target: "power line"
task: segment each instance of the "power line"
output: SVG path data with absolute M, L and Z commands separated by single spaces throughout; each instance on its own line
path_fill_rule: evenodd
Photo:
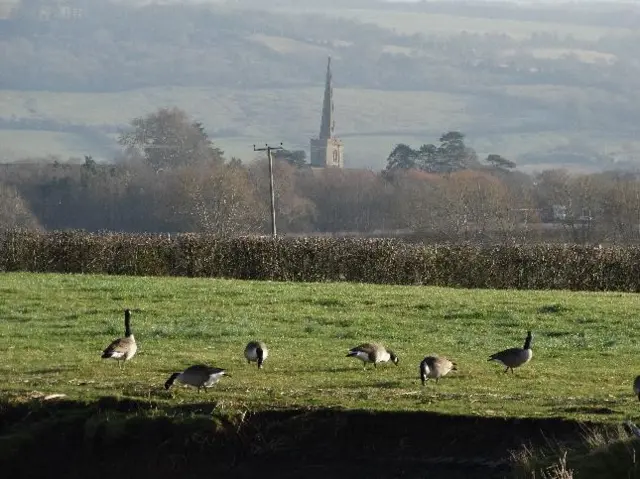
M 267 151 L 269 166 L 270 189 L 271 203 L 272 234 L 275 239 L 276 235 L 276 223 L 275 200 L 274 184 L 273 169 L 273 165 L 272 150 L 283 150 L 282 142 L 280 142 L 280 146 L 272 147 L 267 144 L 266 143 L 264 148 L 256 148 L 255 143 L 253 146 L 254 151 Z

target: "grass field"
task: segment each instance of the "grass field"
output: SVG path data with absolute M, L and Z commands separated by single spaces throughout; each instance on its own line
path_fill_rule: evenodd
M 0 289 L 0 351 L 4 394 L 16 401 L 37 394 L 65 393 L 72 399 L 89 401 L 108 394 L 169 404 L 211 400 L 230 410 L 296 407 L 333 407 L 407 411 L 431 411 L 489 416 L 563 417 L 607 421 L 637 418 L 638 402 L 630 386 L 640 367 L 637 346 L 640 336 L 636 324 L 639 308 L 638 295 L 553 292 L 467 290 L 346 284 L 278 283 L 199 279 L 20 274 L 4 273 Z M 162 386 L 170 373 L 200 362 L 226 368 L 231 373 L 206 394 L 178 387 L 168 393 Z M 123 308 L 132 308 L 132 328 L 139 345 L 138 354 L 121 371 L 114 362 L 100 359 L 101 349 L 123 333 Z M 508 347 L 521 345 L 528 328 L 534 330 L 534 358 L 514 374 L 503 374 L 500 365 L 486 361 L 489 354 Z M 399 366 L 389 364 L 363 370 L 360 361 L 345 357 L 348 348 L 366 341 L 381 341 L 400 356 Z M 417 366 L 424 355 L 433 353 L 444 355 L 457 362 L 459 370 L 435 384 L 420 385 Z M 271 352 L 263 370 L 247 365 L 242 354 L 245 343 L 257 337 L 267 342 Z

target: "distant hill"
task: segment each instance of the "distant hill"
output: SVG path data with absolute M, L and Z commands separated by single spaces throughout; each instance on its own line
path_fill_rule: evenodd
M 265 3 L 232 2 L 185 6 L 172 5 L 137 8 L 86 1 L 62 2 L 82 14 L 43 19 L 34 0 L 28 10 L 15 9 L 0 25 L 0 41 L 6 53 L 0 73 L 0 161 L 14 161 L 27 156 L 84 156 L 107 159 L 117 154 L 116 133 L 132 119 L 164 106 L 177 105 L 204 123 L 209 133 L 228 155 L 251 159 L 253 142 L 284 141 L 292 148 L 308 148 L 308 139 L 318 133 L 326 57 L 333 57 L 336 105 L 336 133 L 344 139 L 347 166 L 381 168 L 395 143 L 423 144 L 451 129 L 465 131 L 469 143 L 481 154 L 500 153 L 529 168 L 560 164 L 584 168 L 627 166 L 640 159 L 640 143 L 635 125 L 640 112 L 640 63 L 636 46 L 640 38 L 625 22 L 636 14 L 632 7 L 613 7 L 609 10 L 545 6 L 511 7 L 454 2 L 429 2 L 423 5 L 397 5 L 355 2 L 310 10 L 308 4 L 279 1 L 265 12 Z

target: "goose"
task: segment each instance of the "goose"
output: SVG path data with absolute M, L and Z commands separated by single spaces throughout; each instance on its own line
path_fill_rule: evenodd
M 122 362 L 129 360 L 136 354 L 137 346 L 134 336 L 131 331 L 130 322 L 130 318 L 131 314 L 129 309 L 125 309 L 125 336 L 115 340 L 104 349 L 101 357 L 104 359 L 113 359 L 117 361 L 119 366 L 122 367 Z
M 176 380 L 186 385 L 196 387 L 199 393 L 202 387 L 207 393 L 207 388 L 212 386 L 218 382 L 222 376 L 231 376 L 223 369 L 200 364 L 196 365 L 193 365 L 181 372 L 172 373 L 166 382 L 164 386 L 168 391 Z
M 248 363 L 256 361 L 259 369 L 261 369 L 265 360 L 266 360 L 268 355 L 268 351 L 267 347 L 265 343 L 261 341 L 250 341 L 246 346 L 244 351 L 244 355 Z
M 434 378 L 437 384 L 440 377 L 447 375 L 451 371 L 457 371 L 457 364 L 445 358 L 434 355 L 432 356 L 428 356 L 423 359 L 420 364 L 420 375 L 423 387 L 429 378 Z
M 495 353 L 489 357 L 488 361 L 495 361 L 505 366 L 506 365 L 505 374 L 510 368 L 513 374 L 513 369 L 521 366 L 530 361 L 533 355 L 531 344 L 533 337 L 531 331 L 528 332 L 523 348 L 511 348 Z
M 634 381 L 633 388 L 634 394 L 637 395 L 639 400 L 640 400 L 640 375 L 636 377 Z
M 629 420 L 628 419 L 625 423 L 630 429 L 632 434 L 637 437 L 640 438 L 640 428 L 637 427 L 634 423 Z
M 376 368 L 378 363 L 386 362 L 390 360 L 397 366 L 399 359 L 395 353 L 382 345 L 374 343 L 365 343 L 351 349 L 350 349 L 346 357 L 355 357 L 363 361 L 363 366 L 366 370 L 366 363 L 373 363 Z

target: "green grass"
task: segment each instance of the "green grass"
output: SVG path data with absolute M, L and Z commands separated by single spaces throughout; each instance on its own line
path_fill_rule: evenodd
M 206 398 L 232 410 L 295 407 L 336 407 L 380 410 L 423 411 L 490 416 L 564 417 L 586 420 L 617 421 L 637 417 L 638 403 L 630 384 L 640 368 L 637 346 L 640 335 L 636 327 L 639 308 L 638 295 L 555 292 L 467 290 L 351 284 L 280 283 L 200 279 L 28 274 L 3 273 L 0 285 L 0 352 L 4 394 L 16 401 L 36 394 L 65 393 L 72 399 L 92 400 L 109 394 L 162 403 L 188 403 Z M 168 393 L 162 387 L 169 374 L 199 361 L 228 369 L 232 377 L 224 379 L 206 394 L 178 387 Z M 101 350 L 123 331 L 123 308 L 132 308 L 132 325 L 140 350 L 121 372 L 115 362 L 100 359 Z M 534 359 L 514 374 L 503 374 L 500 366 L 486 361 L 488 355 L 500 349 L 521 345 L 528 327 L 534 331 Z M 363 371 L 360 361 L 345 356 L 349 348 L 365 341 L 382 341 L 400 356 L 399 366 L 385 365 Z M 424 354 L 441 353 L 458 363 L 459 371 L 440 381 L 421 387 L 417 367 Z M 242 354 L 245 344 L 256 337 L 266 341 L 271 351 L 263 371 L 246 364 Z

